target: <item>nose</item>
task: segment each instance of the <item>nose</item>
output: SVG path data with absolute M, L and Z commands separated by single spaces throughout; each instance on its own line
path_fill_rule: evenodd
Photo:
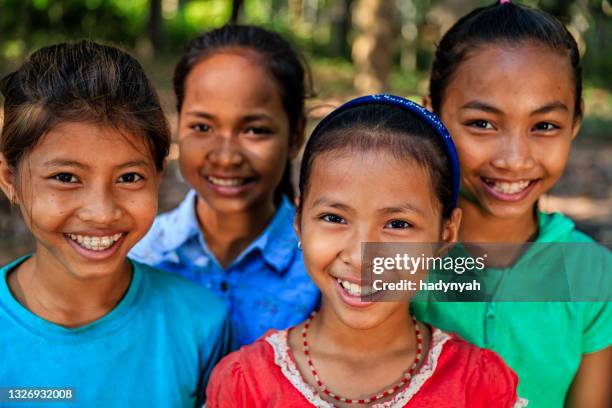
M 531 169 L 536 163 L 533 156 L 532 148 L 528 139 L 528 135 L 523 135 L 516 129 L 508 132 L 504 138 L 501 138 L 501 144 L 497 150 L 497 154 L 492 161 L 492 165 L 499 169 L 514 172 L 520 172 Z
M 351 268 L 357 275 L 360 276 L 362 264 L 362 244 L 366 242 L 373 242 L 377 240 L 370 235 L 366 226 L 359 226 L 357 225 L 345 236 L 341 251 L 340 251 L 339 256 L 340 260 L 347 266 Z
M 207 159 L 213 164 L 220 167 L 236 167 L 241 165 L 244 160 L 237 135 L 222 135 L 218 137 L 214 147 L 207 153 Z
M 117 198 L 110 187 L 99 185 L 101 186 L 92 186 L 85 192 L 81 206 L 78 212 L 78 216 L 81 221 L 102 226 L 107 226 L 116 221 L 122 216 L 122 210 L 117 202 Z

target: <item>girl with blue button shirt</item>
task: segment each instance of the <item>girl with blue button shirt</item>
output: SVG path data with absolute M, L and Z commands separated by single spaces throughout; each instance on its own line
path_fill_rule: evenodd
M 297 238 L 292 227 L 294 212 L 290 167 L 303 142 L 304 128 L 305 70 L 296 53 L 283 37 L 258 27 L 233 25 L 206 32 L 193 40 L 175 69 L 174 84 L 179 115 L 178 131 L 181 173 L 192 189 L 177 208 L 157 218 L 151 231 L 133 250 L 132 255 L 146 263 L 185 277 L 214 291 L 228 305 L 238 345 L 250 344 L 270 328 L 282 329 L 303 321 L 318 303 L 319 293 L 305 271 Z
M 0 268 L 0 387 L 8 390 L 0 398 L 4 402 L 23 402 L 22 397 L 47 395 L 50 389 L 66 406 L 139 407 L 151 406 L 178 407 L 201 406 L 211 367 L 230 349 L 227 309 L 211 292 L 183 279 L 127 259 L 128 250 L 149 230 L 157 210 L 157 192 L 171 136 L 158 98 L 138 62 L 123 51 L 87 41 L 70 44 L 58 44 L 37 50 L 19 69 L 2 79 L 0 88 L 4 97 L 4 120 L 0 142 L 0 188 L 23 216 L 36 241 L 35 252 Z

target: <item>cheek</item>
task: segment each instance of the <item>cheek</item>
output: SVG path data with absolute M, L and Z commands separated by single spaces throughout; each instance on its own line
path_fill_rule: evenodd
M 462 175 L 463 176 L 467 176 L 469 172 L 477 169 L 491 160 L 493 154 L 487 146 L 470 143 L 464 140 L 463 142 L 458 142 L 456 143 Z
M 23 217 L 35 233 L 35 230 L 52 230 L 61 226 L 66 218 L 73 210 L 74 204 L 73 194 L 63 194 L 56 192 L 51 192 L 43 186 L 31 186 L 24 188 L 20 207 Z
M 328 234 L 315 228 L 307 226 L 303 226 L 302 235 L 302 240 L 304 260 L 309 273 L 314 280 L 322 274 L 328 275 L 325 271 L 335 260 L 338 250 L 336 247 L 338 240 L 332 234 Z
M 150 185 L 140 191 L 127 193 L 122 199 L 125 211 L 130 214 L 132 219 L 139 225 L 148 230 L 152 223 L 157 213 L 157 189 L 155 184 L 151 183 Z
M 559 143 L 557 144 L 551 144 L 538 150 L 539 154 L 538 161 L 550 176 L 556 180 L 560 177 L 564 170 L 568 160 L 570 149 L 570 143 Z

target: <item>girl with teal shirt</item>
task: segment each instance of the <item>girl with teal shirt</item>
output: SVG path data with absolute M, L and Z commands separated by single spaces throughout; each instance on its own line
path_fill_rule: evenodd
M 590 255 L 583 245 L 576 245 L 569 268 L 575 273 L 588 273 L 594 281 L 609 272 L 610 253 L 576 230 L 572 221 L 559 213 L 549 214 L 537 210 L 537 200 L 557 182 L 566 164 L 572 141 L 578 133 L 583 113 L 580 56 L 574 39 L 560 22 L 542 11 L 504 1 L 498 4 L 476 9 L 459 20 L 443 37 L 438 47 L 431 74 L 430 94 L 425 103 L 440 117 L 449 130 L 456 144 L 461 165 L 462 191 L 459 202 L 463 217 L 459 238 L 463 242 L 496 243 L 592 243 L 588 251 L 595 251 L 605 260 L 597 270 L 584 271 L 581 260 Z M 519 393 L 534 407 L 609 407 L 612 403 L 612 306 L 604 302 L 432 302 L 413 304 L 414 313 L 426 322 L 459 334 L 469 341 L 496 351 L 519 375 Z M 555 270 L 533 270 L 526 268 L 533 253 L 528 252 L 505 272 L 512 274 L 552 274 Z
M 179 278 L 127 259 L 128 252 L 151 226 L 157 209 L 157 192 L 170 140 L 169 130 L 156 94 L 137 60 L 117 48 L 85 41 L 46 46 L 33 53 L 18 70 L 2 79 L 1 90 L 4 96 L 4 120 L 0 142 L 0 187 L 14 206 L 18 208 L 36 240 L 35 252 L 0 268 L 0 402 L 17 406 L 48 403 L 50 397 L 61 406 L 167 406 L 178 407 L 201 406 L 210 370 L 230 348 L 229 321 L 224 305 L 210 292 Z

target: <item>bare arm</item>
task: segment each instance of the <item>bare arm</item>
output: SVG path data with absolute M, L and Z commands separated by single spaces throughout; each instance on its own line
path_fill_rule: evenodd
M 566 401 L 566 407 L 595 408 L 607 408 L 612 407 L 612 345 L 605 349 L 592 353 L 584 354 L 577 373 L 570 388 Z

